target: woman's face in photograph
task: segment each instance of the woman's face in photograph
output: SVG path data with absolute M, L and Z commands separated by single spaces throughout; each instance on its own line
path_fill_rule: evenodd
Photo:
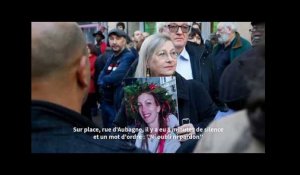
M 148 125 L 154 122 L 158 122 L 158 118 L 160 109 L 161 109 L 159 105 L 156 104 L 154 97 L 150 94 L 146 93 L 142 93 L 138 98 L 138 105 L 139 113 L 143 119 Z
M 174 73 L 176 69 L 177 61 L 177 54 L 175 50 L 175 48 L 172 42 L 171 41 L 167 41 L 167 42 L 157 49 L 156 50 L 152 57 L 149 61 L 148 63 L 150 70 L 151 76 L 156 76 L 154 77 L 163 76 L 172 76 Z

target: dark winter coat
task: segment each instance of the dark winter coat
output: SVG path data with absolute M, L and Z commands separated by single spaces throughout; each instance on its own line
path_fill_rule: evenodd
M 90 120 L 85 117 L 74 111 L 59 105 L 52 103 L 43 101 L 39 101 L 33 100 L 31 107 L 31 149 L 32 153 L 123 153 L 127 152 L 134 153 L 143 152 L 138 149 L 132 144 L 120 140 L 112 139 L 94 139 L 93 136 L 98 133 L 94 133 L 74 132 L 75 127 L 78 128 L 97 128 L 97 126 Z

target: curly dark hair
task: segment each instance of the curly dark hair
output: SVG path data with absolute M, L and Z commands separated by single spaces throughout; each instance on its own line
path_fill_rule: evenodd
M 168 114 L 176 112 L 175 111 L 175 100 L 172 99 L 172 95 L 168 94 L 168 91 L 164 88 L 160 86 L 153 83 L 149 84 L 146 81 L 145 83 L 135 82 L 135 84 L 128 86 L 125 87 L 124 90 L 125 99 L 126 113 L 129 118 L 132 118 L 139 122 L 143 122 L 143 120 L 138 111 L 137 99 L 140 94 L 144 93 L 151 94 L 154 98 L 158 106 L 159 104 L 161 108 L 161 109 L 159 113 L 160 118 L 166 120 Z M 160 125 L 162 128 L 164 124 L 160 123 Z

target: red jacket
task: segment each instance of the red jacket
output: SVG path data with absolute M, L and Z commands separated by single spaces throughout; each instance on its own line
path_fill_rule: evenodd
M 107 44 L 105 42 L 101 42 L 101 44 L 99 45 L 101 52 L 102 55 L 106 50 Z

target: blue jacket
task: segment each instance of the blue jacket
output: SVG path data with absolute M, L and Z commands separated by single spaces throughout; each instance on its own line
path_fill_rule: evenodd
M 136 57 L 131 51 L 126 48 L 117 56 L 114 55 L 114 54 L 109 57 L 106 63 L 104 68 L 100 74 L 98 78 L 98 82 L 97 83 L 100 88 L 103 92 L 103 99 L 111 104 L 113 104 L 117 110 L 120 106 L 121 102 L 121 94 L 122 84 L 121 86 L 122 81 L 130 67 L 136 58 Z M 108 75 L 107 72 L 106 72 L 109 66 L 114 60 L 118 65 L 119 66 L 115 69 L 117 70 L 111 71 Z
M 97 84 L 101 86 L 115 86 L 115 87 L 120 85 L 127 71 L 136 57 L 133 53 L 126 48 L 117 56 L 113 55 L 111 55 L 108 59 L 106 63 L 104 68 L 100 74 L 100 75 L 98 78 Z M 118 66 L 116 70 L 111 72 L 110 74 L 106 74 L 106 71 L 113 60 L 113 59 L 118 61 L 117 62 Z

